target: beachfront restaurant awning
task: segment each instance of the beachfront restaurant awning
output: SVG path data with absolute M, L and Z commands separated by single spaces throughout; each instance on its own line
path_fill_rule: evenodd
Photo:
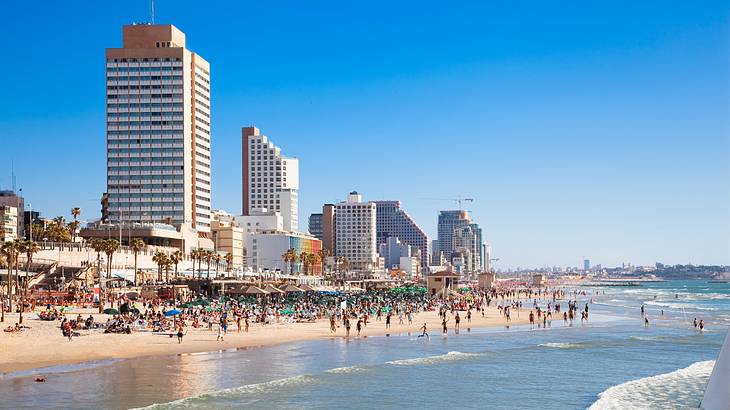
M 291 285 L 288 285 L 282 289 L 285 293 L 289 293 L 304 292 L 304 290 L 296 286 L 289 284 Z
M 270 284 L 268 284 L 264 289 L 266 292 L 271 293 L 286 293 Z
M 253 295 L 265 295 L 269 293 L 265 290 L 257 287 L 255 286 L 249 286 L 251 287 L 247 288 L 244 294 Z

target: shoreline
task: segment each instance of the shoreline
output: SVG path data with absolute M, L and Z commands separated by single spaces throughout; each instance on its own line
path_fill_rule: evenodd
M 0 350 L 13 353 L 12 357 L 0 357 L 0 379 L 17 372 L 31 373 L 52 367 L 118 359 L 129 359 L 200 353 L 211 353 L 233 349 L 258 348 L 311 340 L 340 339 L 346 338 L 344 328 L 338 324 L 337 332 L 331 334 L 328 319 L 320 319 L 312 323 L 281 323 L 265 325 L 251 324 L 249 332 L 237 332 L 235 323 L 230 327 L 223 342 L 216 341 L 217 332 L 189 327 L 181 345 L 176 338 L 144 331 L 136 332 L 131 335 L 92 333 L 76 337 L 71 341 L 61 336 L 58 321 L 46 322 L 35 319 L 23 321 L 32 328 L 19 334 L 3 333 L 0 337 Z M 369 321 L 368 326 L 363 328 L 362 336 L 358 336 L 353 322 L 350 339 L 366 338 L 372 336 L 400 335 L 419 333 L 423 323 L 427 323 L 428 333 L 433 336 L 441 334 L 441 322 L 435 310 L 414 315 L 413 325 L 398 324 L 398 317 L 393 317 L 390 329 L 385 329 L 385 317 L 380 321 Z M 504 327 L 507 323 L 494 305 L 486 309 L 486 318 L 473 311 L 471 323 L 467 323 L 466 312 L 460 312 L 462 332 L 472 329 Z M 523 308 L 521 317 L 511 319 L 510 325 L 528 325 L 528 310 Z M 6 315 L 4 327 L 15 323 L 16 314 Z M 449 334 L 454 334 L 454 319 L 449 315 Z M 80 309 L 71 314 L 89 315 Z M 94 314 L 95 318 L 106 320 L 105 315 Z

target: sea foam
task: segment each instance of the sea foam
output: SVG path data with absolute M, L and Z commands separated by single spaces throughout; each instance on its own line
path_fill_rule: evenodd
M 417 358 L 388 361 L 386 364 L 401 366 L 428 365 L 444 362 L 464 360 L 484 355 L 486 353 L 467 353 L 455 351 L 451 351 L 442 355 Z
M 714 365 L 714 361 L 710 360 L 695 363 L 685 368 L 668 373 L 643 378 L 631 381 L 611 387 L 599 394 L 599 399 L 589 408 L 593 410 L 614 409 L 646 409 L 671 407 L 676 408 L 696 408 L 701 400 L 704 387 L 708 381 Z

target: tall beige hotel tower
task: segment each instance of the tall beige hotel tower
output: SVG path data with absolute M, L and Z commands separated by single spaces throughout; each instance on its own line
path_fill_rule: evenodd
M 172 25 L 157 25 L 142 24 L 123 26 L 123 48 L 106 48 L 107 178 L 108 207 L 110 223 L 167 222 L 177 226 L 184 224 L 196 229 L 201 236 L 209 236 L 211 217 L 210 90 L 209 63 L 185 47 L 185 34 Z

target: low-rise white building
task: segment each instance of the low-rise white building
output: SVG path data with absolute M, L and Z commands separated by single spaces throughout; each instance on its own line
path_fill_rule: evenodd
M 314 254 L 318 254 L 321 249 L 322 243 L 320 240 L 308 234 L 295 232 L 275 231 L 261 231 L 253 233 L 246 234 L 247 265 L 255 271 L 261 271 L 265 270 L 274 271 L 278 270 L 284 273 L 303 273 L 302 262 L 295 263 L 293 272 L 289 272 L 291 267 L 289 262 L 284 261 L 283 255 L 290 249 L 294 249 L 299 256 L 303 253 Z M 311 269 L 309 273 L 317 273 L 321 272 L 321 263 Z
M 18 208 L 11 206 L 4 206 L 0 205 L 0 245 L 5 242 L 12 241 L 18 238 Z

